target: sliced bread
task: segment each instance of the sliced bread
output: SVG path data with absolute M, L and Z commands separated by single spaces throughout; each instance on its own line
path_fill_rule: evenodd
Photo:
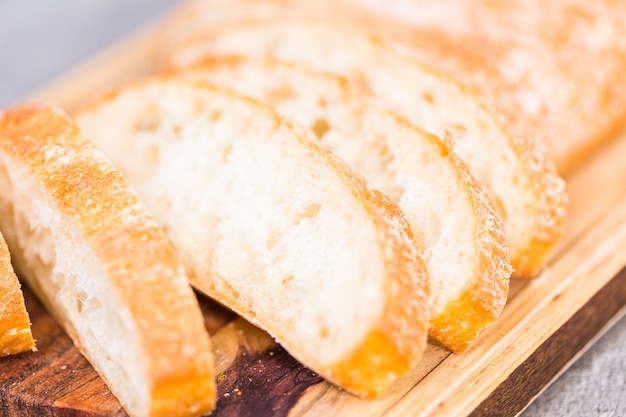
M 36 349 L 31 330 L 31 323 L 25 305 L 19 281 L 11 264 L 10 255 L 6 243 L 2 234 L 0 232 L 0 356 L 9 355 L 31 350 L 35 351 Z
M 462 2 L 455 0 L 394 0 L 381 2 L 377 0 L 195 0 L 181 3 L 166 20 L 159 37 L 159 49 L 167 54 L 187 38 L 212 26 L 249 18 L 273 18 L 279 16 L 314 16 L 328 20 L 349 20 L 394 40 L 419 58 L 476 90 L 496 113 L 509 132 L 542 142 L 561 173 L 565 174 L 588 154 L 604 142 L 626 122 L 623 109 L 626 104 L 626 95 L 620 87 L 626 83 L 626 8 L 621 0 L 600 0 L 592 2 L 581 0 L 558 1 L 545 4 L 537 0 L 512 0 L 504 3 L 485 0 Z
M 0 223 L 18 271 L 115 394 L 130 415 L 134 417 L 206 415 L 214 408 L 216 398 L 212 350 L 199 307 L 184 270 L 162 231 L 122 175 L 60 110 L 42 105 L 23 105 L 9 110 L 0 116 Z
M 195 287 L 269 332 L 297 359 L 327 379 L 360 396 L 372 397 L 381 394 L 398 376 L 407 373 L 422 355 L 428 329 L 427 272 L 411 237 L 410 229 L 400 209 L 382 193 L 374 190 L 343 163 L 270 108 L 258 102 L 200 82 L 164 77 L 136 82 L 83 108 L 76 116 L 79 123 L 129 179 L 159 221 L 179 253 Z
M 471 174 L 484 185 L 504 222 L 515 276 L 534 277 L 545 265 L 553 247 L 563 232 L 566 214 L 566 197 L 564 183 L 538 144 L 508 134 L 476 96 L 451 79 L 424 65 L 414 57 L 398 52 L 392 43 L 375 36 L 358 23 L 349 23 L 292 16 L 260 20 L 238 21 L 232 24 L 218 24 L 181 46 L 172 55 L 168 65 L 180 68 L 190 65 L 208 54 L 230 54 L 252 56 L 269 56 L 302 63 L 322 71 L 332 71 L 344 75 L 370 95 L 381 101 L 384 105 L 406 117 L 413 123 L 440 137 L 451 135 L 454 150 L 469 167 Z
M 406 215 L 430 276 L 431 335 L 457 353 L 464 351 L 484 327 L 498 317 L 506 301 L 510 266 L 502 224 L 481 188 L 469 175 L 465 167 L 447 146 L 435 137 L 412 126 L 405 120 L 354 93 L 345 79 L 331 74 L 314 72 L 303 66 L 269 59 L 255 59 L 240 57 L 216 57 L 206 59 L 176 75 L 219 84 L 268 103 L 280 113 L 311 129 L 324 145 L 396 202 Z
M 451 74 L 479 91 L 498 113 L 505 117 L 507 128 L 544 142 L 562 174 L 570 170 L 584 157 L 606 140 L 626 122 L 626 93 L 623 87 L 626 83 L 626 5 L 622 0 L 575 0 L 544 2 L 539 0 L 510 0 L 503 2 L 484 0 L 461 2 L 454 0 L 394 0 L 382 2 L 375 0 L 341 0 L 341 7 L 365 10 L 373 16 L 370 22 L 377 21 L 384 24 L 384 30 L 422 59 Z M 209 2 L 196 3 L 196 12 L 203 6 L 208 14 Z M 213 1 L 211 8 L 215 13 L 219 4 L 227 2 Z M 326 2 L 338 7 L 337 2 Z

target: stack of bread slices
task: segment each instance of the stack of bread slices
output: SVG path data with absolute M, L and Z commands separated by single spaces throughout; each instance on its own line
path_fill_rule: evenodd
M 217 301 L 269 333 L 298 360 L 334 384 L 360 397 L 377 397 L 418 363 L 429 338 L 460 355 L 499 317 L 506 302 L 510 277 L 533 278 L 545 268 L 565 226 L 566 187 L 551 159 L 575 154 L 582 145 L 574 142 L 571 153 L 554 153 L 556 138 L 545 145 L 531 129 L 523 129 L 522 102 L 511 104 L 480 78 L 480 62 L 473 68 L 465 55 L 439 68 L 428 57 L 455 53 L 443 28 L 429 27 L 429 36 L 442 35 L 427 47 L 414 39 L 428 25 L 426 17 L 390 24 L 390 18 L 422 2 L 396 0 L 386 14 L 367 1 L 197 0 L 185 3 L 171 15 L 155 37 L 154 73 L 78 106 L 70 116 L 48 105 L 24 105 L 5 111 L 0 120 L 0 224 L 18 272 L 73 339 L 131 416 L 200 416 L 215 407 L 215 386 L 210 342 L 191 288 Z M 4 245 L 0 244 L 0 294 L 11 312 L 0 324 L 0 353 L 7 354 L 34 348 L 22 299 Z M 527 120 L 530 127 L 548 126 L 549 111 L 543 120 Z M 464 62 L 470 74 L 455 75 L 454 65 Z M 105 344 L 109 334 L 124 334 L 117 344 Z M 434 15 L 441 12 L 435 2 L 423 2 Z M 475 2 L 489 14 L 488 3 Z M 454 10 L 454 0 L 441 1 Z

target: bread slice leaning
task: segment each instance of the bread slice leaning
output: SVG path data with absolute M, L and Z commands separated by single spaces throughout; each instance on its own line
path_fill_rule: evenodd
M 216 397 L 212 353 L 209 339 L 197 301 L 174 251 L 156 222 L 120 173 L 60 110 L 42 105 L 25 105 L 8 110 L 0 116 L 0 224 L 19 272 L 115 394 L 129 414 L 134 417 L 206 415 L 214 408 Z
M 410 235 L 409 227 L 398 207 L 381 193 L 373 190 L 345 164 L 302 134 L 296 127 L 263 104 L 199 82 L 161 77 L 135 83 L 78 112 L 78 122 L 126 175 L 163 226 L 189 271 L 194 286 L 272 334 L 294 357 L 330 381 L 358 395 L 371 397 L 380 394 L 399 376 L 409 371 L 421 356 L 426 342 L 428 322 L 427 273 Z
M 433 136 L 410 125 L 406 120 L 355 94 L 347 80 L 332 74 L 315 72 L 303 66 L 274 60 L 224 56 L 208 58 L 176 75 L 222 85 L 270 104 L 280 113 L 311 129 L 321 142 L 374 185 L 393 199 L 405 213 L 429 273 L 430 281 L 431 335 L 457 353 L 464 351 L 484 327 L 498 317 L 506 301 L 510 272 L 509 257 L 501 221 L 480 187 L 468 173 L 466 168 L 446 145 Z
M 538 146 L 521 138 L 510 136 L 475 95 L 454 81 L 410 56 L 398 52 L 393 43 L 385 41 L 372 33 L 359 21 L 350 23 L 291 16 L 259 20 L 236 21 L 231 24 L 216 24 L 177 49 L 171 56 L 170 67 L 184 67 L 208 54 L 228 54 L 252 56 L 268 56 L 302 63 L 318 70 L 335 72 L 347 77 L 386 106 L 406 117 L 414 124 L 440 137 L 451 134 L 454 150 L 469 168 L 472 175 L 484 185 L 504 222 L 514 274 L 518 276 L 529 277 L 536 275 L 545 265 L 552 249 L 564 231 L 566 197 L 563 180 L 558 177 L 552 164 Z
M 5 356 L 31 350 L 35 351 L 36 349 L 31 330 L 31 325 L 22 294 L 20 283 L 11 264 L 9 250 L 2 234 L 0 232 L 0 356 Z

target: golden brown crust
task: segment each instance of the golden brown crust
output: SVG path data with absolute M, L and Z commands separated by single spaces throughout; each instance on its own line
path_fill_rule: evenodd
M 450 162 L 457 167 L 457 171 L 466 173 L 459 176 L 469 197 L 473 202 L 474 209 L 480 212 L 476 218 L 481 220 L 476 226 L 477 247 L 479 251 L 476 255 L 477 273 L 473 282 L 469 283 L 458 298 L 449 302 L 438 316 L 431 317 L 431 335 L 455 353 L 463 353 L 484 329 L 499 317 L 506 302 L 508 294 L 511 271 L 508 255 L 508 251 L 501 221 L 484 195 L 480 192 L 475 180 L 467 172 L 467 168 L 455 158 L 450 158 Z
M 538 143 L 522 137 L 512 137 L 507 134 L 518 153 L 519 158 L 523 161 L 523 165 L 533 187 L 534 195 L 534 206 L 529 209 L 534 211 L 534 230 L 529 234 L 530 238 L 528 243 L 517 254 L 513 273 L 514 277 L 527 278 L 535 278 L 547 264 L 553 249 L 564 233 L 567 219 L 567 211 L 568 199 L 565 186 L 565 182 L 557 173 L 556 168 L 551 159 Z
M 446 144 L 434 136 L 420 130 L 400 116 L 395 116 L 398 123 L 416 131 L 415 134 L 421 135 L 433 145 L 440 149 L 440 153 L 454 169 L 465 193 L 470 201 L 470 206 L 477 212 L 474 217 L 477 221 L 475 235 L 476 262 L 471 281 L 467 283 L 464 289 L 458 298 L 447 303 L 440 314 L 431 317 L 430 335 L 457 354 L 465 351 L 484 329 L 499 317 L 507 299 L 512 268 L 503 225 L 501 220 L 479 184 L 470 174 L 467 167 L 450 149 Z
M 388 302 L 378 327 L 373 329 L 360 347 L 356 349 L 350 357 L 330 368 L 330 372 L 338 381 L 349 381 L 351 391 L 361 396 L 372 398 L 381 395 L 395 379 L 411 370 L 416 364 L 426 346 L 426 336 L 429 330 L 428 283 L 429 277 L 423 261 L 418 254 L 410 227 L 399 207 L 384 194 L 371 188 L 344 163 L 327 150 L 320 148 L 353 190 L 355 196 L 361 201 L 372 217 L 379 231 L 379 245 L 386 262 Z M 318 147 L 310 141 L 309 146 Z M 371 364 L 369 367 L 362 364 Z
M 101 263 L 120 299 L 129 309 L 134 319 L 148 374 L 150 397 L 150 416 L 192 416 L 210 412 L 215 405 L 215 386 L 210 345 L 199 308 L 172 247 L 168 244 L 164 234 L 122 176 L 92 143 L 86 140 L 78 128 L 60 111 L 46 106 L 24 105 L 7 111 L 0 120 L 0 152 L 27 165 L 38 183 L 48 192 L 59 211 L 81 231 Z M 70 323 L 64 323 L 70 335 L 77 336 Z M 80 342 L 75 337 L 74 342 L 84 351 Z M 99 363 L 91 362 L 97 370 Z
M 11 264 L 9 250 L 1 233 L 0 236 L 0 356 L 15 354 L 30 350 L 35 352 L 36 349 L 30 326 L 30 320 L 24 303 L 24 299 L 21 291 L 20 284 Z
M 254 108 L 258 118 L 266 118 L 274 124 L 289 129 L 302 146 L 309 148 L 315 157 L 320 157 L 334 168 L 355 197 L 369 213 L 378 232 L 380 250 L 386 266 L 386 299 L 384 311 L 378 323 L 373 326 L 369 334 L 350 356 L 335 364 L 325 365 L 295 349 L 289 337 L 273 326 L 258 319 L 255 313 L 242 306 L 239 300 L 226 293 L 218 292 L 202 277 L 190 272 L 190 280 L 193 286 L 265 330 L 282 343 L 293 356 L 330 381 L 355 394 L 365 397 L 374 397 L 379 395 L 398 377 L 408 372 L 420 359 L 427 342 L 428 320 L 428 279 L 425 267 L 410 236 L 409 226 L 398 206 L 382 194 L 373 190 L 344 163 L 327 150 L 314 143 L 300 128 L 280 117 L 269 107 L 259 102 L 199 81 L 187 80 L 171 75 L 160 75 L 142 80 L 138 80 L 85 106 L 79 113 L 94 111 L 99 106 L 114 99 L 128 89 L 138 88 L 149 83 L 171 82 L 189 85 L 195 88 L 226 96 L 234 101 L 245 101 L 246 105 Z

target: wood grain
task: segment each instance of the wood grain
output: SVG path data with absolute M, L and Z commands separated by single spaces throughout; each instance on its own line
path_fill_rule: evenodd
M 266 334 L 241 319 L 236 319 L 223 328 L 214 338 L 217 364 L 218 400 L 219 406 L 212 416 L 225 417 L 287 416 L 297 401 L 308 388 L 322 382 L 322 378 L 300 364 Z
M 214 416 L 316 416 L 339 415 L 379 416 L 514 416 L 560 372 L 564 370 L 615 317 L 623 314 L 626 299 L 626 211 L 626 165 L 622 161 L 626 151 L 626 132 L 622 132 L 594 155 L 590 156 L 567 177 L 570 219 L 566 233 L 541 277 L 533 281 L 514 281 L 502 317 L 485 331 L 474 345 L 463 355 L 453 355 L 435 343 L 429 343 L 424 358 L 410 374 L 396 382 L 385 395 L 375 400 L 361 400 L 332 386 L 294 360 L 267 335 L 213 303 L 201 297 L 206 326 L 212 334 L 218 372 L 218 403 Z M 0 359 L 0 416 L 126 416 L 117 401 L 65 335 L 28 291 L 26 298 L 39 351 Z M 155 64 L 150 42 L 152 28 L 148 28 L 66 75 L 32 97 L 70 108 L 94 94 L 152 70 Z
M 114 396 L 56 322 L 52 319 L 30 291 L 26 287 L 25 296 L 33 324 L 33 333 L 38 342 L 39 352 L 22 354 L 14 357 L 0 359 L 0 416 L 79 416 L 83 417 L 128 416 Z M 214 337 L 213 342 L 217 362 L 219 407 L 212 416 L 257 416 L 261 415 L 286 416 L 306 389 L 323 381 L 320 377 L 300 364 L 272 340 L 268 335 L 206 298 L 199 297 L 207 326 Z
M 485 417 L 499 415 L 513 416 L 522 411 L 554 378 L 560 374 L 573 359 L 577 358 L 589 343 L 599 335 L 608 324 L 625 314 L 626 296 L 626 269 L 622 269 L 618 275 L 614 278 L 595 295 L 521 364 L 469 415 L 473 417 Z
M 87 417 L 114 416 L 126 416 L 118 402 L 90 365 L 73 345 L 69 338 L 26 287 L 24 290 L 27 307 L 31 317 L 33 334 L 37 342 L 39 352 L 30 352 L 11 357 L 4 358 L 0 363 L 0 403 L 3 416 L 83 416 Z

